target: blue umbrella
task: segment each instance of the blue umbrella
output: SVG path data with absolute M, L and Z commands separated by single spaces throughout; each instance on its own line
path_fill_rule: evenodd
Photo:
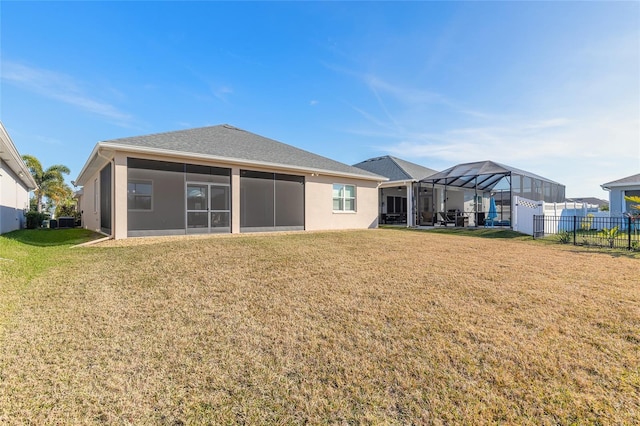
M 491 226 L 493 226 L 493 221 L 498 217 L 496 203 L 494 197 L 491 197 L 490 200 L 488 214 L 487 218 L 490 223 Z

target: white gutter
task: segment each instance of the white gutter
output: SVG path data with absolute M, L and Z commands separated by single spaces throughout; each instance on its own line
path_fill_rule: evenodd
M 93 158 L 93 157 L 97 156 L 97 152 L 99 148 L 99 144 L 96 144 L 96 145 L 89 156 L 88 159 L 84 165 L 75 181 L 79 183 L 81 186 L 80 182 L 82 181 L 82 178 Z
M 89 157 L 89 158 L 78 175 L 78 176 L 74 182 L 76 182 L 75 186 L 83 186 L 84 176 L 91 167 L 94 158 L 101 158 L 105 160 L 105 164 L 108 162 L 112 162 L 110 158 L 106 157 L 102 154 L 104 151 L 100 142 L 94 148 Z M 102 167 L 98 167 L 99 170 Z
M 613 184 L 604 184 L 600 185 L 602 189 L 606 191 L 610 191 L 610 189 L 620 187 L 629 187 L 640 186 L 640 181 L 638 182 L 617 183 Z
M 1 158 L 19 178 L 29 190 L 34 190 L 37 188 L 37 184 L 16 148 L 12 140 L 1 121 L 0 122 L 0 137 L 1 141 L 0 146 L 0 154 L 3 154 L 6 149 L 9 158 Z

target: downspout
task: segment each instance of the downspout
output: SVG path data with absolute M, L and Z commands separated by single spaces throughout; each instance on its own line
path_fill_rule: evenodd
M 104 159 L 109 163 L 111 163 L 111 195 L 110 193 L 111 201 L 111 235 L 108 235 L 109 239 L 115 239 L 115 185 L 115 153 L 113 158 L 109 158 L 104 156 L 101 152 L 101 148 L 99 148 L 96 155 Z M 102 232 L 101 233 L 102 227 L 100 222 L 100 233 L 106 234 Z

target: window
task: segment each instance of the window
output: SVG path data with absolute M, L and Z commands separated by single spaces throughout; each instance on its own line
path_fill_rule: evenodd
M 356 212 L 356 189 L 354 185 L 334 184 L 333 187 L 333 210 L 337 211 Z
M 152 210 L 152 200 L 153 186 L 151 181 L 130 180 L 128 183 L 128 190 L 127 194 L 128 198 L 128 210 Z
M 635 207 L 638 203 L 623 198 L 623 199 L 625 203 L 625 212 L 632 213 L 630 214 L 635 214 L 640 213 Z M 627 191 L 623 191 L 623 195 L 629 197 L 640 197 L 640 190 L 625 190 Z
M 387 196 L 387 213 L 407 213 L 407 197 L 401 197 Z

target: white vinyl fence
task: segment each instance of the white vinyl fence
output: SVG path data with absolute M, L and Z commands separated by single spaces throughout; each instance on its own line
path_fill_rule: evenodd
M 514 195 L 513 224 L 513 230 L 530 235 L 534 234 L 534 215 L 555 216 L 555 217 L 568 216 L 593 217 L 609 217 L 609 212 L 600 212 L 596 205 L 592 205 L 585 203 L 569 202 L 571 203 L 546 203 L 543 201 L 535 201 Z M 545 222 L 545 234 L 552 234 L 557 233 L 559 229 L 546 229 L 547 226 L 558 226 L 558 222 Z

